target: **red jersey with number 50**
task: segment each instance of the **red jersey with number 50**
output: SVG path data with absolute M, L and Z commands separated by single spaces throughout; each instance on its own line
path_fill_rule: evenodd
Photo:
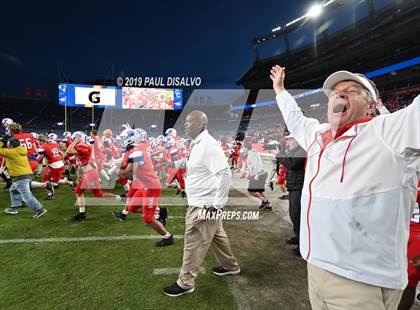
M 14 137 L 20 141 L 20 145 L 25 147 L 26 148 L 28 152 L 27 154 L 28 158 L 32 158 L 33 156 L 33 160 L 36 160 L 36 155 L 37 146 L 35 138 L 31 135 L 33 134 L 25 133 L 21 133 L 19 134 L 15 134 Z
M 47 143 L 38 148 L 38 154 L 43 155 L 47 160 L 48 164 L 58 162 L 62 160 L 62 156 L 60 150 L 60 149 L 57 143 Z
M 84 143 L 81 143 L 75 146 L 75 150 L 79 153 L 76 154 L 76 159 L 77 163 L 81 166 L 85 166 L 89 164 L 89 163 L 93 163 L 95 162 L 93 156 L 91 156 L 92 154 L 92 146 Z

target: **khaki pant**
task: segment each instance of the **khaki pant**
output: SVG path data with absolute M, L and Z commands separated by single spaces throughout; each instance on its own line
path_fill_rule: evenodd
M 184 240 L 184 247 L 182 268 L 178 278 L 177 283 L 182 289 L 188 289 L 194 286 L 194 282 L 199 270 L 199 268 L 202 264 L 210 246 L 223 267 L 228 270 L 237 270 L 239 267 L 237 262 L 231 251 L 229 240 L 224 230 L 221 218 L 214 220 L 197 220 L 200 208 L 189 206 L 186 215 L 186 228 Z
M 309 263 L 307 264 L 308 274 L 308 288 L 311 305 L 313 310 L 339 310 L 343 309 L 350 310 L 396 310 L 402 295 L 402 290 L 384 288 L 366 284 L 345 278 L 320 268 Z

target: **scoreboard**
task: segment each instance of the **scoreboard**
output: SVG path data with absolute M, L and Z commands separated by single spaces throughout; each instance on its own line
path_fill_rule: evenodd
M 58 84 L 58 104 L 73 107 L 90 107 L 94 106 L 100 108 L 129 109 L 160 110 L 182 110 L 182 104 L 183 94 L 182 89 L 149 88 L 131 87 L 121 87 L 79 84 Z

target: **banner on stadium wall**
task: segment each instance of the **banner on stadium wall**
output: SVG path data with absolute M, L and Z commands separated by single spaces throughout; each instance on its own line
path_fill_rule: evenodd
M 149 88 L 129 87 L 99 86 L 80 84 L 59 84 L 58 89 L 58 101 L 60 105 L 72 107 L 90 107 L 94 106 L 100 108 L 133 109 L 178 110 L 182 110 L 182 100 L 183 94 L 181 89 L 171 89 Z

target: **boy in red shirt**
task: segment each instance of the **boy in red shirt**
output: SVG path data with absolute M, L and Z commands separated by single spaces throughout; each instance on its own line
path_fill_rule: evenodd
M 147 146 L 145 143 L 135 146 L 135 137 L 129 137 L 123 142 L 127 149 L 124 162 L 120 169 L 120 174 L 127 176 L 132 175 L 133 179 L 129 193 L 126 208 L 121 212 L 113 212 L 113 215 L 123 220 L 129 212 L 135 212 L 141 206 L 142 208 L 143 222 L 151 226 L 157 232 L 163 236 L 163 239 L 156 243 L 156 246 L 165 246 L 173 244 L 173 237 L 166 229 L 162 223 L 155 218 L 155 214 L 158 207 L 158 203 L 162 187 L 158 178 L 153 169 L 153 165 L 147 150 Z
M 79 213 L 76 215 L 70 218 L 70 220 L 77 221 L 84 220 L 86 217 L 84 192 L 87 188 L 95 197 L 113 197 L 119 200 L 119 196 L 112 193 L 103 192 L 99 180 L 99 175 L 97 170 L 97 166 L 92 155 L 93 146 L 86 143 L 86 135 L 81 132 L 75 132 L 73 135 L 73 141 L 67 150 L 67 154 L 76 156 L 77 163 L 83 172 L 83 174 L 76 186 L 74 191 L 76 195 L 79 208 Z
M 38 140 L 38 155 L 37 160 L 40 164 L 44 158 L 47 160 L 48 165 L 44 171 L 42 178 L 43 182 L 53 182 L 54 185 L 63 184 L 69 185 L 73 186 L 73 182 L 63 179 L 62 178 L 64 171 L 64 165 L 63 158 L 64 156 L 60 148 L 56 142 L 52 141 L 48 141 L 47 137 L 43 135 L 39 135 Z M 53 199 L 53 195 L 48 195 L 47 199 Z

